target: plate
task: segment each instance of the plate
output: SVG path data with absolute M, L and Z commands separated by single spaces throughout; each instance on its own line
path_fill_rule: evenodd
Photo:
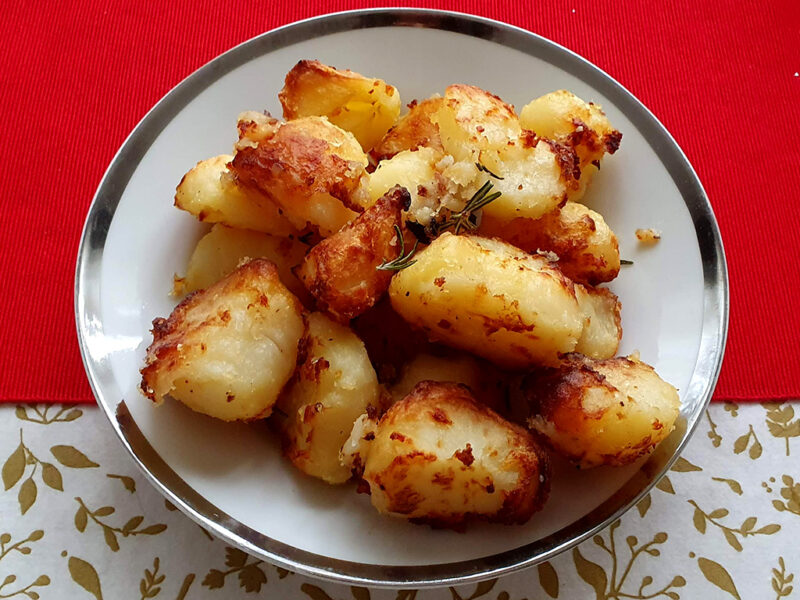
M 77 263 L 75 301 L 78 334 L 87 374 L 98 402 L 124 446 L 155 487 L 191 518 L 230 544 L 287 569 L 355 585 L 413 587 L 460 584 L 495 577 L 550 558 L 589 537 L 635 504 L 668 469 L 693 432 L 712 394 L 725 348 L 728 309 L 727 274 L 721 239 L 711 208 L 693 169 L 671 136 L 648 110 L 612 78 L 572 52 L 532 33 L 490 20 L 454 13 L 407 9 L 377 9 L 327 15 L 280 28 L 243 43 L 204 66 L 172 90 L 142 120 L 119 151 L 102 180 L 87 217 Z M 681 392 L 682 410 L 676 429 L 651 456 L 623 469 L 602 468 L 581 473 L 557 463 L 552 495 L 544 510 L 523 527 L 477 524 L 462 534 L 422 527 L 378 515 L 351 486 L 332 487 L 302 475 L 281 458 L 276 442 L 265 427 L 221 423 L 194 413 L 171 401 L 156 409 L 138 393 L 137 386 L 152 318 L 169 314 L 175 302 L 169 295 L 173 273 L 183 273 L 189 254 L 206 227 L 172 206 L 175 185 L 197 161 L 229 150 L 236 138 L 237 113 L 251 108 L 281 114 L 277 96 L 287 70 L 306 57 L 384 79 L 398 88 L 405 102 L 440 92 L 450 83 L 469 83 L 485 88 L 519 107 L 548 91 L 564 88 L 602 105 L 614 126 L 624 133 L 621 151 L 605 160 L 585 200 L 603 215 L 620 238 L 621 255 L 634 261 L 609 287 L 623 300 L 623 354 L 635 349 Z M 633 230 L 651 226 L 664 232 L 660 244 L 647 250 L 637 247 Z

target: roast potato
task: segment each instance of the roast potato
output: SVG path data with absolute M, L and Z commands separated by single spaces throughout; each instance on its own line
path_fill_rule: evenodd
M 573 284 L 545 258 L 527 253 L 500 240 L 464 235 L 456 235 L 446 232 L 414 256 L 417 262 L 397 273 L 390 284 L 389 292 L 393 308 L 411 324 L 424 330 L 430 338 L 484 357 L 502 367 L 520 368 L 538 364 L 556 364 L 560 354 L 573 351 L 583 330 L 585 318 L 576 298 Z
M 406 242 L 396 234 L 402 225 L 401 212 L 408 206 L 409 196 L 404 188 L 395 187 L 357 218 L 334 235 L 322 241 L 311 249 L 297 270 L 297 275 L 322 310 L 341 322 L 345 322 L 361 314 L 376 303 L 388 288 L 393 271 L 378 269 L 381 265 L 398 257 Z
M 402 117 L 388 132 L 371 153 L 376 160 L 380 161 L 391 158 L 402 151 L 418 149 L 422 147 L 426 147 L 443 152 L 438 126 L 432 122 L 431 117 L 437 111 L 444 99 L 439 96 L 435 96 L 418 103 L 414 101 L 409 106 L 409 112 Z
M 592 360 L 577 354 L 568 356 L 559 368 L 541 370 L 528 375 L 523 385 L 524 393 L 533 416 L 529 420 L 529 426 L 544 437 L 553 448 L 582 468 L 604 465 L 625 465 L 651 452 L 672 430 L 680 408 L 680 399 L 675 388 L 661 379 L 652 367 L 640 361 L 636 356 L 622 357 L 605 360 Z
M 153 321 L 153 342 L 148 349 L 142 373 L 141 391 L 154 402 L 159 405 L 166 396 L 171 396 L 198 412 L 227 421 L 257 419 L 269 416 L 281 390 L 295 369 L 298 345 L 304 330 L 301 304 L 279 279 L 278 269 L 266 259 L 254 259 L 240 266 L 229 275 L 205 290 L 196 292 L 180 303 L 167 319 L 159 318 Z
M 617 296 L 607 289 L 603 288 L 594 288 L 576 284 L 575 289 L 577 300 L 586 320 L 582 333 L 575 348 L 576 352 L 595 359 L 608 359 L 616 355 L 622 335 L 621 316 L 621 305 Z
M 303 260 L 309 247 L 293 236 L 281 238 L 249 230 L 235 229 L 217 223 L 198 243 L 189 260 L 185 277 L 179 279 L 179 292 L 188 293 L 208 287 L 233 271 L 243 260 L 251 258 L 267 258 L 277 266 L 281 281 L 305 304 L 309 303 L 309 294 L 291 270 Z
M 533 132 L 538 136 L 568 144 L 574 148 L 580 160 L 580 165 L 582 169 L 594 162 L 599 162 L 605 153 L 614 154 L 620 146 L 622 134 L 613 127 L 600 106 L 590 102 L 586 102 L 567 90 L 558 90 L 535 99 L 522 109 L 519 119 L 522 127 Z
M 482 235 L 499 237 L 524 250 L 534 253 L 540 250 L 555 253 L 558 257 L 558 266 L 565 275 L 576 282 L 593 285 L 613 280 L 619 274 L 620 264 L 618 240 L 601 215 L 579 203 L 569 202 L 563 206 L 537 219 L 519 217 L 508 221 L 485 214 L 478 231 Z
M 269 197 L 296 228 L 301 229 L 311 226 L 323 236 L 329 236 L 351 220 L 370 203 L 366 188 L 366 167 L 369 161 L 354 136 L 332 124 L 325 117 L 306 117 L 280 124 L 273 132 L 257 142 L 248 139 L 246 145 L 241 142 L 229 167 L 240 185 L 257 190 Z
M 467 520 L 480 519 L 510 524 L 526 522 L 543 504 L 549 492 L 549 458 L 525 429 L 507 422 L 493 411 L 477 402 L 466 387 L 451 383 L 421 382 L 402 400 L 394 404 L 380 420 L 367 447 L 363 448 L 363 478 L 369 485 L 372 503 L 379 512 L 441 527 L 462 527 Z M 361 429 L 356 432 L 362 439 L 366 437 Z
M 417 384 L 423 381 L 448 382 L 457 383 L 467 386 L 477 400 L 502 415 L 505 411 L 505 385 L 503 373 L 484 361 L 468 354 L 456 351 L 434 353 L 421 353 L 416 356 L 403 367 L 400 377 L 389 390 L 393 400 L 398 401 L 408 395 Z
M 484 208 L 484 214 L 507 221 L 517 217 L 538 218 L 566 202 L 568 191 L 578 186 L 579 169 L 574 151 L 570 148 L 550 140 L 537 138 L 533 133 L 523 130 L 512 107 L 497 97 L 473 86 L 454 85 L 447 88 L 444 101 L 431 118 L 437 124 L 445 152 L 453 157 L 459 175 L 443 169 L 444 175 L 462 184 L 464 200 L 469 199 L 488 179 L 502 195 Z M 468 180 L 464 172 L 464 165 L 469 167 Z
M 249 229 L 280 236 L 287 236 L 297 232 L 296 228 L 281 214 L 277 206 L 264 195 L 255 190 L 243 188 L 236 183 L 226 165 L 233 157 L 229 155 L 221 155 L 201 161 L 183 177 L 176 190 L 175 206 L 196 216 L 200 221 L 212 223 L 223 223 L 232 227 Z
M 343 444 L 348 438 L 358 417 L 363 413 L 378 414 L 380 407 L 380 390 L 376 375 L 363 344 L 349 328 L 336 323 L 321 313 L 313 313 L 308 316 L 308 330 L 303 344 L 305 355 L 296 375 L 278 402 L 277 409 L 286 415 L 282 425 L 285 455 L 303 472 L 332 484 L 345 482 L 351 477 L 350 468 L 340 465 L 339 456 Z
M 534 100 L 523 108 L 520 114 L 520 124 L 526 129 L 532 130 L 538 136 L 550 139 L 573 148 L 578 156 L 580 171 L 578 187 L 572 187 L 569 191 L 569 200 L 578 201 L 582 198 L 594 172 L 600 167 L 600 162 L 605 153 L 614 154 L 619 147 L 622 135 L 619 131 L 615 130 L 602 110 L 598 105 L 586 102 L 566 90 L 558 90 Z
M 375 201 L 395 185 L 403 186 L 410 193 L 410 202 L 404 213 L 404 218 L 426 226 L 439 215 L 442 209 L 459 210 L 464 206 L 463 196 L 457 183 L 442 174 L 441 169 L 453 163 L 452 159 L 446 160 L 440 152 L 431 148 L 420 148 L 416 150 L 402 151 L 390 159 L 382 161 L 370 177 L 368 188 L 370 197 Z
M 367 152 L 379 142 L 398 118 L 401 107 L 400 96 L 396 88 L 379 79 L 368 78 L 349 70 L 338 70 L 314 60 L 301 60 L 287 74 L 284 87 L 278 95 L 286 120 L 310 116 L 326 116 L 332 123 L 353 134 Z

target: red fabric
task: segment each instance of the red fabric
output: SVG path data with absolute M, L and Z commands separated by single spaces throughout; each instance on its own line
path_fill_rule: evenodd
M 364 7 L 369 3 L 347 0 L 320 2 L 172 0 L 168 2 L 71 0 L 38 4 L 24 0 L 4 4 L 0 32 L 4 47 L 0 71 L 0 129 L 3 256 L 0 265 L 2 328 L 0 342 L 0 401 L 92 401 L 78 352 L 73 317 L 74 262 L 84 217 L 103 172 L 123 140 L 150 107 L 188 74 L 233 45 L 277 26 L 321 13 Z M 545 0 L 501 3 L 463 0 L 402 3 L 411 6 L 448 9 L 500 19 L 543 35 L 583 55 L 616 78 L 646 104 L 671 131 L 696 168 L 708 192 L 721 227 L 730 268 L 731 316 L 727 354 L 715 399 L 746 400 L 800 397 L 800 356 L 796 337 L 800 327 L 800 311 L 795 298 L 800 285 L 797 195 L 800 188 L 800 152 L 797 110 L 800 102 L 800 4 L 795 0 L 757 1 L 630 0 Z

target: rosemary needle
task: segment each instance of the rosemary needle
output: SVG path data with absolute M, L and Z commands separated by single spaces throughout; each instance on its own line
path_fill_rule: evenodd
M 405 244 L 401 229 L 398 225 L 393 225 L 400 245 L 400 252 L 398 257 L 391 261 L 383 261 L 380 265 L 376 267 L 377 270 L 398 271 L 408 267 L 417 262 L 416 260 L 410 260 L 416 251 L 420 240 L 416 240 L 413 247 L 408 254 L 405 254 Z

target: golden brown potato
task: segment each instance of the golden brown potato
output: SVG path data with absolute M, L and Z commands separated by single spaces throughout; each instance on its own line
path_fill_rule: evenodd
M 184 176 L 176 190 L 175 206 L 196 216 L 200 221 L 212 223 L 223 223 L 232 227 L 249 229 L 280 236 L 286 236 L 297 233 L 297 229 L 281 214 L 277 206 L 261 193 L 237 185 L 226 165 L 233 157 L 229 155 L 221 155 L 200 162 Z
M 266 258 L 277 266 L 280 278 L 284 285 L 306 305 L 310 299 L 309 294 L 291 270 L 303 260 L 309 247 L 294 237 L 280 238 L 249 230 L 236 229 L 217 224 L 198 243 L 189 260 L 185 277 L 179 279 L 180 285 L 180 293 L 190 293 L 210 286 L 230 273 L 247 258 Z
M 481 519 L 504 523 L 525 523 L 543 504 L 549 492 L 550 477 L 548 456 L 523 428 L 507 422 L 490 409 L 475 401 L 465 386 L 449 383 L 422 382 L 404 399 L 394 404 L 380 420 L 374 432 L 374 438 L 365 448 L 363 479 L 369 484 L 372 503 L 379 512 L 437 526 L 459 528 L 470 520 Z
M 276 407 L 287 416 L 282 424 L 285 455 L 303 472 L 332 484 L 345 482 L 351 477 L 350 468 L 340 465 L 339 454 L 352 429 L 354 422 L 363 413 L 378 414 L 380 407 L 380 390 L 375 373 L 363 344 L 349 328 L 336 323 L 321 313 L 312 313 L 308 318 L 308 330 L 303 344 L 305 356 L 295 377 L 281 396 Z
M 384 296 L 376 305 L 352 321 L 351 325 L 356 333 L 364 342 L 371 360 L 382 383 L 390 383 L 396 380 L 404 365 L 420 352 L 430 352 L 434 346 L 428 342 L 424 333 L 409 327 L 407 323 L 392 307 L 389 298 Z
M 283 108 L 284 116 L 287 120 L 310 116 L 325 116 L 334 124 L 354 134 L 364 150 L 368 151 L 381 140 L 398 118 L 401 107 L 401 100 L 397 89 L 379 79 L 368 78 L 349 70 L 341 71 L 316 61 L 302 60 L 290 70 L 286 77 L 284 87 L 278 95 Z
M 407 150 L 415 150 L 422 147 L 426 147 L 443 152 L 438 126 L 431 121 L 432 115 L 437 111 L 444 100 L 441 96 L 435 96 L 418 103 L 414 101 L 409 106 L 409 112 L 405 115 L 393 126 L 376 147 L 372 150 L 372 156 L 379 161 L 391 158 L 400 152 Z
M 366 168 L 368 161 L 357 141 L 351 134 L 335 126 L 322 117 L 307 117 L 281 124 L 269 135 L 257 142 L 248 140 L 246 144 L 241 143 L 229 166 L 240 185 L 257 190 L 271 198 L 283 213 L 296 228 L 303 229 L 310 225 L 325 237 L 331 235 L 357 216 L 356 212 L 371 204 L 366 189 Z
M 463 384 L 470 389 L 476 400 L 502 415 L 506 411 L 504 374 L 484 361 L 468 354 L 455 351 L 433 353 L 422 353 L 416 356 L 402 368 L 400 379 L 388 390 L 394 402 L 398 401 L 408 395 L 417 384 L 423 381 L 448 382 Z
M 522 129 L 513 108 L 494 95 L 472 86 L 456 85 L 447 88 L 444 101 L 431 118 L 438 125 L 444 150 L 455 159 L 453 166 L 442 170 L 443 175 L 461 185 L 464 200 L 470 198 L 487 180 L 503 194 L 484 208 L 484 214 L 506 221 L 519 217 L 538 218 L 566 202 L 569 191 L 578 186 L 579 170 L 575 154 L 572 149 L 552 141 L 538 138 L 532 133 Z
M 625 465 L 651 452 L 672 430 L 680 409 L 680 399 L 675 388 L 661 379 L 653 368 L 633 356 L 602 360 L 592 360 L 577 354 L 568 356 L 560 368 L 540 370 L 527 377 L 523 387 L 526 398 L 533 415 L 529 420 L 530 427 L 545 437 L 553 448 L 583 468 L 601 465 Z
M 533 101 L 524 107 L 520 114 L 520 122 L 523 127 L 534 132 L 538 136 L 550 139 L 573 148 L 579 158 L 580 176 L 579 186 L 571 188 L 569 195 L 570 200 L 577 201 L 582 198 L 594 172 L 599 168 L 601 160 L 606 152 L 612 154 L 616 152 L 621 142 L 622 134 L 613 128 L 605 114 L 598 105 L 586 102 L 566 90 L 560 90 L 545 95 Z
M 440 171 L 443 157 L 439 151 L 429 148 L 420 148 L 417 150 L 400 152 L 392 158 L 381 162 L 370 177 L 368 188 L 370 197 L 375 201 L 395 185 L 403 186 L 410 193 L 410 202 L 404 214 L 404 218 L 426 226 L 439 215 L 441 209 L 461 210 L 464 202 L 455 183 L 442 175 Z
M 541 256 L 531 255 L 500 240 L 464 235 L 454 235 L 446 232 L 415 255 L 416 263 L 397 273 L 392 280 L 389 291 L 393 307 L 409 323 L 426 331 L 430 338 L 484 357 L 502 367 L 518 368 L 539 364 L 556 364 L 560 354 L 573 351 L 583 330 L 585 317 L 578 304 L 573 283 Z
M 621 142 L 621 133 L 614 129 L 599 105 L 588 103 L 566 90 L 558 90 L 535 99 L 522 109 L 519 120 L 522 127 L 533 132 L 539 136 L 570 145 L 574 148 L 580 160 L 580 167 L 584 168 L 596 161 L 600 161 L 606 152 L 612 154 L 616 152 Z
M 272 117 L 269 113 L 253 111 L 244 111 L 238 115 L 237 122 L 238 140 L 234 147 L 234 151 L 247 147 L 256 147 L 258 143 L 273 136 L 281 125 L 280 121 Z
M 300 280 L 317 302 L 319 307 L 340 322 L 345 322 L 361 314 L 374 305 L 387 290 L 393 271 L 377 269 L 384 263 L 397 259 L 402 248 L 395 229 L 402 226 L 401 213 L 408 206 L 409 196 L 404 188 L 395 187 L 365 212 L 334 235 L 324 240 L 312 248 L 296 271 Z
M 621 316 L 621 305 L 617 296 L 607 289 L 587 287 L 576 283 L 575 288 L 577 300 L 587 319 L 582 333 L 575 348 L 576 352 L 595 359 L 608 359 L 616 355 L 622 335 Z
M 153 320 L 153 343 L 149 346 L 142 374 L 141 391 L 157 405 L 167 396 L 171 396 L 198 412 L 227 421 L 256 419 L 268 417 L 281 390 L 295 369 L 298 345 L 304 330 L 302 306 L 281 282 L 276 266 L 264 259 L 255 259 L 239 267 L 229 275 L 207 289 L 190 295 L 174 309 L 168 319 Z
M 565 275 L 576 282 L 593 285 L 613 280 L 619 274 L 620 262 L 618 240 L 601 215 L 579 203 L 568 202 L 564 206 L 537 219 L 517 218 L 508 221 L 485 214 L 478 231 L 482 235 L 499 237 L 524 250 L 534 253 L 540 250 L 558 255 L 558 266 Z

